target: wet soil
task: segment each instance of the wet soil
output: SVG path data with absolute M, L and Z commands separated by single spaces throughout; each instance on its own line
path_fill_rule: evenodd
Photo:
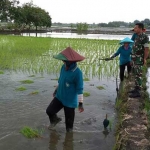
M 66 133 L 65 128 L 64 117 L 64 113 L 62 109 L 58 114 L 63 120 L 52 130 L 48 130 L 47 127 L 49 124 L 49 120 L 47 115 L 45 111 L 52 99 L 52 94 L 57 84 L 57 80 L 51 80 L 56 78 L 56 75 L 40 74 L 35 74 L 35 76 L 31 77 L 32 74 L 19 72 L 12 72 L 4 71 L 4 74 L 0 74 L 0 150 L 66 150 L 80 150 L 112 150 L 115 142 L 114 131 L 115 133 L 115 115 L 116 117 L 114 106 L 115 105 L 116 89 L 115 78 L 108 78 L 110 79 L 102 78 L 101 80 L 94 78 L 89 81 L 84 82 L 85 87 L 84 91 L 90 92 L 90 96 L 84 98 L 84 109 L 85 109 L 83 113 L 79 113 L 76 108 L 76 113 L 73 133 Z M 32 128 L 43 129 L 42 138 L 28 139 L 21 134 L 20 131 L 24 126 L 28 126 Z M 108 129 L 108 132 L 102 132 L 104 131 L 102 122 L 105 118 L 106 113 L 108 114 L 108 118 L 112 123 L 112 130 Z M 23 84 L 19 81 L 24 80 L 28 80 L 26 79 L 35 81 L 31 84 Z M 15 89 L 22 86 L 28 90 L 22 91 L 16 91 Z M 102 90 L 97 89 L 97 86 L 102 86 L 106 89 Z M 38 94 L 30 94 L 34 91 L 38 91 Z

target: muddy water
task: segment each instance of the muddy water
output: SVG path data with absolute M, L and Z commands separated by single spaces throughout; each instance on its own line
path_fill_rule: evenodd
M 103 78 L 100 80 L 96 78 L 91 79 L 84 83 L 85 87 L 84 91 L 88 92 L 92 95 L 84 98 L 84 107 L 85 111 L 83 113 L 79 113 L 76 109 L 76 114 L 74 128 L 74 133 L 66 133 L 65 128 L 64 117 L 64 113 L 62 109 L 58 114 L 63 120 L 51 131 L 47 129 L 49 122 L 48 118 L 45 112 L 45 110 L 52 99 L 52 95 L 54 88 L 57 84 L 57 80 L 51 80 L 57 77 L 54 75 L 43 74 L 45 75 L 36 74 L 34 77 L 28 77 L 32 74 L 17 72 L 6 72 L 0 76 L 0 150 L 112 150 L 114 143 L 115 110 L 114 108 L 116 93 L 116 82 L 114 77 L 107 79 Z M 44 138 L 34 139 L 28 139 L 23 136 L 19 131 L 25 126 L 29 126 L 32 128 L 43 130 L 42 137 Z M 108 118 L 112 123 L 112 129 L 107 132 L 103 133 L 103 121 L 107 112 Z M 31 84 L 23 84 L 19 81 L 29 79 L 35 82 Z M 28 88 L 26 91 L 16 91 L 15 89 L 21 86 Z M 97 89 L 97 86 L 104 86 L 104 90 Z M 34 95 L 30 93 L 34 91 L 39 91 L 39 93 Z

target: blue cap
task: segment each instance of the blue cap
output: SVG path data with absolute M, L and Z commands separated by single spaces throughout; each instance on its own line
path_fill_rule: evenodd
M 125 38 L 119 42 L 121 43 L 119 44 L 129 43 L 133 43 L 134 41 L 127 37 Z

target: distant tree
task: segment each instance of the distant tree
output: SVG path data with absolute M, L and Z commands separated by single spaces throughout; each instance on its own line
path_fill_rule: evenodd
M 76 28 L 77 26 L 77 33 L 80 34 L 86 34 L 88 29 L 88 27 L 87 23 L 77 23 Z
M 106 23 L 99 23 L 98 26 L 101 27 L 107 27 L 109 25 Z
M 144 23 L 149 25 L 150 23 L 150 19 L 144 19 Z
M 14 11 L 13 17 L 14 21 L 14 22 L 18 28 L 23 29 L 26 27 L 29 27 L 30 28 L 32 24 L 32 20 L 31 16 L 32 12 L 32 5 L 31 3 L 28 3 L 24 4 L 21 8 L 21 6 L 16 8 Z
M 133 28 L 135 24 L 133 22 L 129 22 L 128 24 L 128 28 L 129 27 Z
M 0 0 L 0 21 L 3 22 L 3 21 L 8 22 L 12 21 L 13 15 L 13 11 L 14 11 L 17 6 L 18 8 L 19 2 L 18 0 Z
M 17 7 L 15 11 L 14 12 L 14 23 L 18 25 L 18 27 L 22 28 L 24 29 L 25 27 L 29 29 L 33 26 L 35 26 L 35 27 L 37 31 L 38 27 L 50 27 L 51 25 L 51 18 L 48 12 L 47 12 L 43 9 L 42 9 L 39 7 L 33 5 L 33 3 L 26 3 L 21 7 Z
M 82 23 L 77 23 L 76 27 L 77 25 L 77 32 L 78 34 L 82 34 Z
M 83 28 L 82 26 L 83 34 L 87 34 L 88 27 L 87 23 L 83 23 Z
M 115 22 L 109 22 L 108 25 L 108 27 L 119 27 L 119 25 Z
M 138 20 L 135 20 L 133 23 L 135 24 L 141 21 Z
M 45 11 L 45 10 L 38 7 L 32 7 L 32 11 L 31 16 L 32 24 L 36 27 L 36 31 L 38 27 L 51 27 L 51 18 L 48 12 Z
M 148 19 L 144 19 L 143 22 L 146 28 L 150 27 L 150 20 Z

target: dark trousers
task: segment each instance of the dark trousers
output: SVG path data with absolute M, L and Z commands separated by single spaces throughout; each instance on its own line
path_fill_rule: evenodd
M 123 81 L 124 79 L 124 74 L 125 68 L 127 65 L 128 76 L 131 71 L 131 66 L 129 61 L 128 63 L 121 65 L 120 66 L 120 80 Z
M 70 108 L 65 106 L 55 97 L 51 102 L 48 107 L 47 106 L 46 112 L 49 117 L 50 121 L 50 123 L 52 123 L 56 120 L 57 116 L 57 114 L 63 107 L 64 109 L 65 118 L 66 130 L 69 129 L 73 129 L 74 120 L 75 114 L 75 108 Z

